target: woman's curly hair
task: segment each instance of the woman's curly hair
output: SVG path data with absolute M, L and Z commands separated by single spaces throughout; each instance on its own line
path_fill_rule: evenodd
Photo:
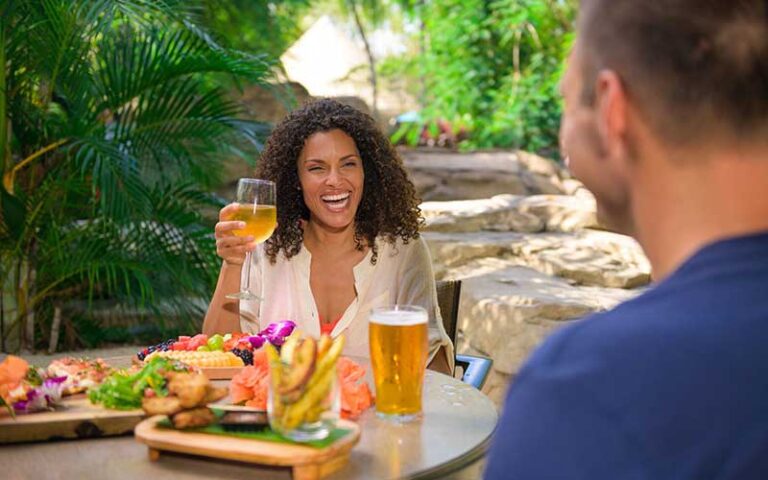
M 256 169 L 257 177 L 276 182 L 278 227 L 266 243 L 266 255 L 273 264 L 281 249 L 287 259 L 299 253 L 303 240 L 303 228 L 301 220 L 308 220 L 310 212 L 303 199 L 298 173 L 297 162 L 306 140 L 313 134 L 338 129 L 353 138 L 361 157 L 364 171 L 364 189 L 355 219 L 355 238 L 357 249 L 372 248 L 371 262 L 375 264 L 378 255 L 375 240 L 379 235 L 392 244 L 399 238 L 405 243 L 419 237 L 419 228 L 423 222 L 415 187 L 408 177 L 401 158 L 389 140 L 380 130 L 371 116 L 331 99 L 318 99 L 292 112 L 276 127 L 268 139 Z

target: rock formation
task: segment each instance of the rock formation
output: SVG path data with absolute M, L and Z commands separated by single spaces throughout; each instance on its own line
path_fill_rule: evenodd
M 554 162 L 521 152 L 463 153 L 439 154 L 405 150 L 403 154 L 406 166 L 413 176 L 421 195 L 429 200 L 421 205 L 427 224 L 423 235 L 429 246 L 437 279 L 462 279 L 462 295 L 459 313 L 457 351 L 483 354 L 494 359 L 494 369 L 484 390 L 500 405 L 507 385 L 531 352 L 546 336 L 559 327 L 591 313 L 608 309 L 638 294 L 650 282 L 650 267 L 638 244 L 630 238 L 600 229 L 596 218 L 594 197 Z

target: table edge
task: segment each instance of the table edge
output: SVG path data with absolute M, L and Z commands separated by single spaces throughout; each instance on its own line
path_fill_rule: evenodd
M 494 428 L 484 440 L 468 451 L 459 457 L 455 458 L 450 461 L 420 472 L 410 476 L 402 477 L 403 480 L 429 480 L 443 478 L 446 474 L 454 473 L 473 464 L 485 456 L 488 451 L 497 426 L 494 426 Z

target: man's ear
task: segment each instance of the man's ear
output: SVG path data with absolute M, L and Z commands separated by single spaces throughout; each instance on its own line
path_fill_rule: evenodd
M 628 100 L 625 88 L 618 74 L 611 70 L 603 70 L 598 73 L 596 80 L 596 108 L 598 133 L 604 148 L 610 159 L 628 159 L 627 130 Z

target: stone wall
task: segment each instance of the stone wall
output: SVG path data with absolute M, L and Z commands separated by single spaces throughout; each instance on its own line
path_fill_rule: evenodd
M 499 194 L 527 195 L 544 194 L 568 194 L 575 186 L 569 184 L 569 175 L 550 160 L 523 151 L 495 151 L 472 153 L 460 153 L 435 149 L 402 149 L 401 153 L 414 182 L 423 199 L 440 201 L 462 199 L 483 199 Z
M 462 279 L 457 350 L 463 353 L 477 353 L 494 358 L 494 369 L 484 390 L 500 406 L 508 384 L 531 352 L 546 336 L 559 327 L 591 313 L 606 310 L 638 294 L 650 280 L 650 267 L 638 244 L 631 238 L 599 229 L 595 214 L 595 201 L 591 194 L 553 162 L 520 152 L 504 152 L 465 154 L 439 154 L 403 150 L 404 161 L 411 172 L 423 197 L 432 200 L 421 204 L 427 223 L 424 236 L 430 248 L 436 276 L 441 279 Z

